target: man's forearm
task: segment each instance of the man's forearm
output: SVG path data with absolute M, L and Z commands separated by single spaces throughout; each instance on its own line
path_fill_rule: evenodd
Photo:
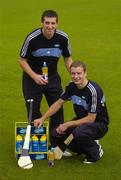
M 36 74 L 31 68 L 27 62 L 27 60 L 23 58 L 20 58 L 19 63 L 21 67 L 23 70 L 24 71 L 25 71 L 33 80 Z
M 87 116 L 80 119 L 69 121 L 64 123 L 68 128 L 71 127 L 75 127 L 80 126 L 84 124 L 93 123 L 94 122 L 96 118 L 96 114 L 94 113 L 89 113 Z
M 71 57 L 71 56 L 67 58 L 65 58 L 65 64 L 68 71 L 70 74 L 70 67 L 73 61 Z
M 42 117 L 41 117 L 43 121 L 53 115 L 61 108 L 64 103 L 64 100 L 60 99 L 55 102 L 55 103 L 50 106 L 50 107 Z

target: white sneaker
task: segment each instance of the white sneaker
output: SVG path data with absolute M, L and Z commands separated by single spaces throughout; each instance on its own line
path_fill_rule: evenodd
M 70 151 L 65 150 L 63 153 L 64 158 L 65 157 L 69 157 L 73 155 L 69 152 Z
M 89 161 L 85 158 L 83 162 L 85 164 L 92 164 L 94 162 Z

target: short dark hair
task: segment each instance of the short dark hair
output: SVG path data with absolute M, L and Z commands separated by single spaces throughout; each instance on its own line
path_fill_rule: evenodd
M 45 10 L 42 14 L 41 18 L 41 22 L 44 22 L 44 17 L 56 17 L 56 22 L 58 22 L 58 13 L 57 15 L 56 11 L 52 10 Z
M 76 67 L 74 68 L 78 67 L 82 67 L 85 73 L 86 71 L 86 66 L 84 62 L 80 61 L 75 61 L 71 64 L 70 69 L 73 67 Z

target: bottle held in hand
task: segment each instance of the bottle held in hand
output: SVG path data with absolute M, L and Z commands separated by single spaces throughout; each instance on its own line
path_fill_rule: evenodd
M 48 80 L 48 70 L 47 63 L 45 62 L 43 63 L 42 72 L 43 78 L 46 80 Z

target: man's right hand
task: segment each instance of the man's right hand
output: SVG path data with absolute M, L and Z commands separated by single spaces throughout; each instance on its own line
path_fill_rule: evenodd
M 39 85 L 46 85 L 48 82 L 48 80 L 45 80 L 42 75 L 36 74 L 35 74 L 33 79 L 34 79 L 35 82 Z
M 31 68 L 27 61 L 27 59 L 23 58 L 20 57 L 20 58 L 19 62 L 21 67 L 23 70 L 24 71 L 39 85 L 45 85 L 49 82 L 48 81 L 44 79 L 42 75 L 35 73 Z

